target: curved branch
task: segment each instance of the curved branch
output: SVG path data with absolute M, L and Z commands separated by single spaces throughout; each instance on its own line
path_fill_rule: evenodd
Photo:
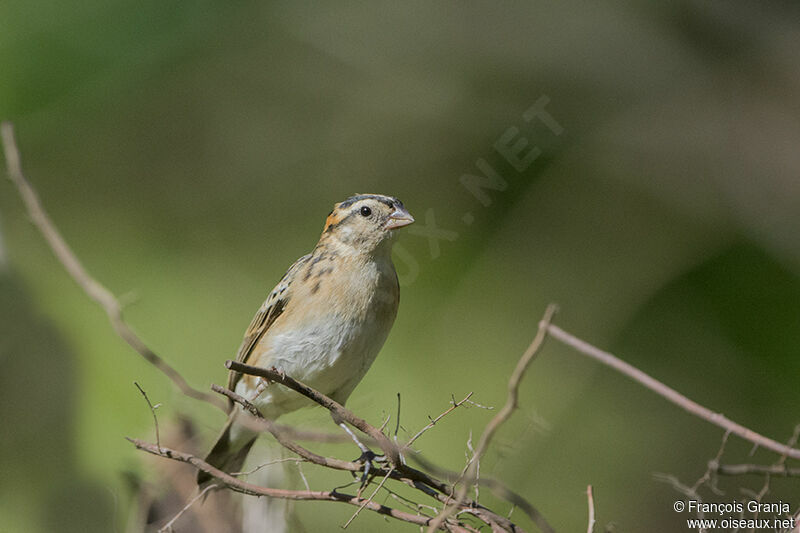
M 553 337 L 584 355 L 589 357 L 623 374 L 693 415 L 719 427 L 741 438 L 766 449 L 793 459 L 800 459 L 800 449 L 791 447 L 773 440 L 730 420 L 720 413 L 716 413 L 692 400 L 642 371 L 611 354 L 600 349 L 568 333 L 557 326 L 547 323 L 547 332 Z
M 227 407 L 219 398 L 190 386 L 180 374 L 153 351 L 141 340 L 124 320 L 121 304 L 111 291 L 90 276 L 68 245 L 46 212 L 35 190 L 25 177 L 22 169 L 19 151 L 16 144 L 13 126 L 10 122 L 3 122 L 0 128 L 9 178 L 16 187 L 32 221 L 44 238 L 59 261 L 84 292 L 104 310 L 115 332 L 147 361 L 163 373 L 187 396 L 210 403 L 226 411 Z
M 435 531 L 438 527 L 462 505 L 466 498 L 469 487 L 474 484 L 478 476 L 478 469 L 480 460 L 486 452 L 490 443 L 500 426 L 507 421 L 518 406 L 519 387 L 522 379 L 528 367 L 540 351 L 547 336 L 547 328 L 558 309 L 555 304 L 549 304 L 538 328 L 537 334 L 518 362 L 509 380 L 507 401 L 504 406 L 488 423 L 464 471 L 463 482 L 459 488 L 455 498 L 441 512 L 428 527 L 429 532 Z M 553 531 L 542 517 L 536 524 L 544 531 Z

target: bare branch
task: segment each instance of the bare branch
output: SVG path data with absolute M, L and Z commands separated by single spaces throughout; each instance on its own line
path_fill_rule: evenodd
M 399 456 L 399 450 L 383 433 L 330 398 L 284 374 L 275 370 L 261 368 L 227 360 L 226 365 L 229 369 L 251 375 L 259 376 L 284 385 L 317 403 L 366 434 L 374 438 L 389 459 Z M 391 477 L 407 484 L 444 503 L 452 503 L 453 488 L 423 472 L 410 467 L 401 461 L 392 465 L 395 471 Z M 291 442 L 287 443 L 287 439 L 279 433 L 270 431 L 271 422 L 262 418 L 257 422 L 265 424 L 265 428 L 273 434 L 280 443 L 292 451 L 314 463 L 343 470 L 360 470 L 362 465 L 319 456 Z M 490 524 L 499 524 L 508 531 L 522 531 L 519 527 L 506 518 L 498 515 L 487 508 L 465 498 L 458 507 Z M 233 392 L 214 385 L 213 390 L 220 392 L 246 408 L 251 413 L 250 402 Z M 553 531 L 542 519 L 546 527 L 543 531 Z M 376 476 L 384 471 L 378 470 Z
M 207 473 L 232 490 L 254 496 L 262 496 L 299 501 L 307 500 L 341 502 L 360 507 L 366 501 L 356 496 L 332 491 L 317 491 L 280 489 L 257 486 L 236 478 L 216 468 L 195 456 L 165 447 L 159 448 L 155 445 L 136 439 L 127 438 L 136 448 L 155 455 L 187 463 Z M 364 507 L 374 512 L 407 522 L 422 526 L 427 526 L 430 519 L 427 517 L 415 515 L 384 506 L 373 501 L 365 503 Z
M 153 351 L 137 336 L 123 318 L 122 306 L 112 292 L 88 274 L 47 214 L 35 190 L 25 177 L 22 170 L 21 161 L 15 138 L 13 126 L 10 122 L 3 122 L 0 129 L 9 178 L 16 187 L 31 219 L 50 247 L 56 257 L 81 289 L 104 310 L 115 332 L 146 360 L 164 374 L 187 396 L 210 403 L 227 412 L 227 407 L 219 398 L 191 387 L 180 374 Z
M 592 485 L 587 485 L 588 519 L 587 533 L 593 533 L 596 521 L 595 516 L 595 510 L 593 493 L 593 489 Z
M 257 419 L 252 421 L 272 433 L 279 442 L 290 450 L 312 463 L 342 470 L 359 471 L 363 468 L 362 464 L 343 461 L 333 458 L 319 456 L 290 441 L 275 428 L 271 421 L 264 419 L 251 403 L 239 395 L 216 385 L 212 385 L 212 389 L 224 395 L 242 406 Z M 273 370 L 269 370 L 237 364 L 236 370 L 242 369 L 246 373 L 259 376 L 285 384 L 309 398 L 331 410 L 336 409 L 339 416 L 345 421 L 362 424 L 366 434 L 374 434 L 378 430 L 326 396 L 290 377 Z M 402 463 L 398 466 L 393 466 L 389 477 L 404 483 L 443 503 L 452 502 L 453 488 L 423 472 Z M 517 525 L 474 501 L 466 500 L 458 507 L 463 511 L 474 515 L 488 524 L 494 524 L 508 531 L 522 531 Z M 387 475 L 385 469 L 378 469 L 375 475 Z M 551 531 L 542 517 L 537 523 L 543 522 L 547 528 L 543 531 Z M 388 446 L 395 446 L 389 441 Z
M 727 475 L 731 476 L 742 475 L 768 475 L 782 477 L 800 477 L 800 468 L 790 468 L 783 464 L 764 465 L 754 464 L 714 464 L 714 472 L 720 475 Z
M 528 367 L 538 354 L 547 336 L 547 330 L 553 317 L 557 311 L 557 305 L 551 304 L 547 307 L 536 336 L 519 361 L 509 381 L 508 388 L 508 397 L 506 403 L 485 428 L 477 447 L 474 456 L 478 459 L 484 455 L 492 439 L 499 428 L 511 415 L 518 406 L 519 387 L 522 379 Z
M 190 397 L 211 403 L 224 411 L 228 410 L 227 404 L 214 395 L 200 391 L 190 386 L 182 376 L 144 343 L 123 318 L 123 304 L 114 294 L 89 274 L 72 251 L 47 214 L 36 192 L 24 176 L 12 126 L 9 122 L 2 125 L 2 139 L 10 178 L 16 187 L 31 219 L 63 267 L 84 292 L 103 309 L 116 333 L 147 361 L 169 378 L 177 388 Z M 389 478 L 398 480 L 421 491 L 441 503 L 452 503 L 453 488 L 421 471 L 415 470 L 402 462 L 399 447 L 388 439 L 379 428 L 374 427 L 330 399 L 291 379 L 262 369 L 256 369 L 255 374 L 280 383 L 321 404 L 334 414 L 371 437 L 389 458 L 393 468 L 387 470 L 378 470 L 377 474 L 385 474 L 382 484 Z M 352 471 L 360 470 L 361 464 L 319 456 L 293 443 L 288 436 L 313 440 L 336 441 L 337 437 L 284 429 L 269 421 L 261 419 L 257 422 L 273 434 L 279 442 L 305 460 L 331 468 Z M 456 507 L 459 512 L 473 515 L 491 526 L 493 530 L 521 531 L 516 525 L 474 501 L 460 498 Z M 189 460 L 187 456 L 161 446 L 156 409 L 142 388 L 136 384 L 151 409 L 156 427 L 156 450 L 148 449 L 150 453 L 202 466 L 200 459 Z M 473 529 L 455 520 L 444 524 L 454 530 L 468 530 Z M 248 485 L 230 485 L 230 479 L 224 479 L 210 472 L 225 485 L 241 492 Z M 381 513 L 383 508 L 367 500 L 366 507 Z M 429 517 L 416 517 L 419 525 L 428 525 Z M 235 368 L 235 363 L 231 362 L 229 368 L 238 371 L 253 370 L 245 367 Z M 340 501 L 342 497 L 328 492 L 330 501 Z M 347 503 L 362 505 L 363 501 L 359 496 Z M 250 412 L 256 410 L 246 403 L 238 402 Z M 433 425 L 452 408 L 432 422 Z M 142 450 L 150 445 L 140 442 Z M 171 527 L 180 514 L 166 526 Z M 411 442 L 423 434 L 419 432 Z M 292 498 L 305 498 L 295 494 Z M 191 501 L 184 510 L 191 506 Z
M 716 413 L 688 398 L 642 371 L 623 361 L 610 353 L 604 351 L 566 332 L 557 326 L 551 324 L 546 327 L 549 334 L 563 343 L 575 349 L 580 353 L 598 361 L 614 369 L 690 413 L 750 442 L 774 452 L 795 459 L 800 459 L 800 450 L 780 443 L 730 420 L 720 413 Z

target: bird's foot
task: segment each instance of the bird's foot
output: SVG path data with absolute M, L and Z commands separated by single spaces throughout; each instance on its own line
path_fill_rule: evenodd
M 255 402 L 257 398 L 261 395 L 272 382 L 264 377 L 259 377 L 257 381 L 256 390 L 251 398 L 249 398 L 250 402 Z
M 374 472 L 387 463 L 389 459 L 384 455 L 378 455 L 368 449 L 364 449 L 361 454 L 354 462 L 363 463 L 364 467 L 361 473 L 361 485 L 363 489 L 374 474 Z M 353 472 L 353 476 L 357 476 L 357 472 Z

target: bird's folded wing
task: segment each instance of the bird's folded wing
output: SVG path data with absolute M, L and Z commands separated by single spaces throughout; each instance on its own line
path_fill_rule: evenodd
M 312 255 L 308 254 L 297 260 L 289 269 L 267 298 L 254 317 L 246 332 L 236 358 L 237 362 L 247 363 L 254 348 L 261 338 L 275 321 L 285 310 L 292 294 L 291 284 L 297 273 Z M 241 377 L 241 373 L 231 371 L 228 378 L 228 388 L 233 391 Z

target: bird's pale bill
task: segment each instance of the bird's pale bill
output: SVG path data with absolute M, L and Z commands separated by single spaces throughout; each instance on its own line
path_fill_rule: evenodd
M 392 212 L 386 225 L 386 229 L 394 229 L 409 225 L 415 221 L 413 217 L 403 206 L 396 206 L 394 211 Z

